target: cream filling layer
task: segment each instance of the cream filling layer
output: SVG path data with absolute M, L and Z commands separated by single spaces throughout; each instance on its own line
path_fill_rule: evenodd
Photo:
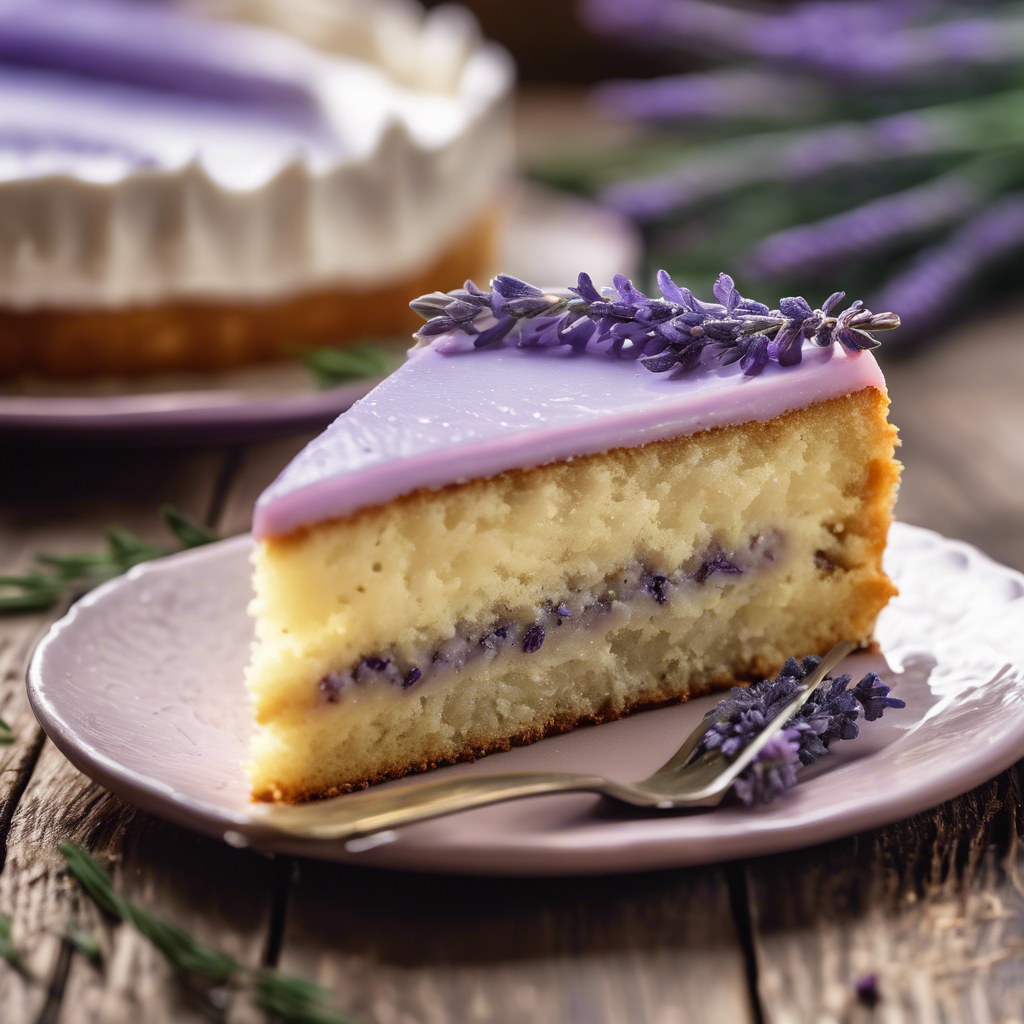
M 391 648 L 364 655 L 357 663 L 326 673 L 316 684 L 317 700 L 328 705 L 419 693 L 424 687 L 455 684 L 460 673 L 499 659 L 531 656 L 546 648 L 548 652 L 589 636 L 603 635 L 628 627 L 633 615 L 648 616 L 660 606 L 701 598 L 707 586 L 722 587 L 755 573 L 764 573 L 786 554 L 786 539 L 778 533 L 770 535 L 754 534 L 744 550 L 725 554 L 717 544 L 674 570 L 656 569 L 656 558 L 641 558 L 588 586 L 577 586 L 558 598 L 546 600 L 529 609 L 496 609 L 488 623 L 461 623 L 453 635 L 410 649 Z

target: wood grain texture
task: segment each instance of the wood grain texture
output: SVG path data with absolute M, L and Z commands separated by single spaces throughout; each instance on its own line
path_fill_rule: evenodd
M 78 773 L 38 731 L 24 695 L 24 671 L 34 640 L 58 611 L 0 619 L 0 704 L 17 737 L 14 745 L 0 749 L 0 824 L 5 859 L 0 877 L 0 912 L 12 916 L 16 945 L 26 952 L 31 981 L 0 964 L 0 1020 L 16 1022 L 45 1019 L 73 1022 L 208 1020 L 206 1015 L 186 1002 L 158 953 L 130 928 L 104 922 L 67 876 L 56 845 L 65 840 L 77 842 L 112 867 L 118 889 L 247 963 L 260 964 L 268 938 L 273 889 L 268 862 L 168 825 L 134 810 Z M 213 450 L 201 452 L 55 453 L 38 452 L 4 453 L 6 464 L 17 462 L 18 500 L 4 503 L 0 531 L 6 571 L 24 571 L 36 551 L 66 552 L 101 548 L 104 528 L 113 521 L 159 544 L 171 544 L 157 511 L 166 500 L 201 520 L 208 516 L 222 472 L 225 454 Z M 72 917 L 101 937 L 107 956 L 102 974 L 61 940 Z
M 376 1024 L 536 1024 L 542 1022 L 701 1024 L 706 1021 L 752 1022 L 744 957 L 733 923 L 725 875 L 721 869 L 662 872 L 606 879 L 512 880 L 430 877 L 302 863 L 291 893 L 280 959 L 282 967 L 307 975 L 334 990 L 340 1004 L 351 1008 L 359 1020 Z
M 1024 1010 L 1024 891 L 1020 886 L 1024 858 L 1018 841 L 1024 821 L 1021 804 L 1021 764 L 956 801 L 886 828 L 825 846 L 748 864 L 747 870 L 761 999 L 767 1024 L 796 1024 L 810 1020 L 824 1024 L 877 1020 L 893 1024 L 939 1021 L 951 1023 L 1020 1021 Z M 873 975 L 877 980 L 877 1002 L 858 996 L 857 983 Z

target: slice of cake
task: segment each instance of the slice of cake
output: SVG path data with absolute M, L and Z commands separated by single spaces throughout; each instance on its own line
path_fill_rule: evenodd
M 506 53 L 482 40 L 470 14 L 448 6 L 428 13 L 408 0 L 198 0 L 172 4 L 100 0 L 12 0 L 0 6 L 0 377 L 29 372 L 68 377 L 216 369 L 285 356 L 309 345 L 334 345 L 369 335 L 405 334 L 416 326 L 407 299 L 440 280 L 450 288 L 467 275 L 492 272 L 498 220 L 496 207 L 513 165 L 511 110 L 512 64 Z
M 868 332 L 898 325 L 893 314 L 873 315 L 858 303 L 836 316 L 837 294 L 816 311 L 801 299 L 783 299 L 780 311 L 741 298 L 724 275 L 715 287 L 718 303 L 702 303 L 662 275 L 662 299 L 647 298 L 620 277 L 611 296 L 597 292 L 586 276 L 566 296 L 550 295 L 508 277 L 413 303 L 429 320 L 408 363 L 307 447 L 260 498 L 254 514 L 256 643 L 248 680 L 258 725 L 252 748 L 251 779 L 256 799 L 291 801 L 323 797 L 447 762 L 468 759 L 574 727 L 776 673 L 788 655 L 822 653 L 840 639 L 867 640 L 894 587 L 880 567 L 899 473 L 885 387 Z

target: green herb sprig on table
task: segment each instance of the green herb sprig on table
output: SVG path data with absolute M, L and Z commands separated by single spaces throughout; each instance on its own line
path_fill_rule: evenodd
M 20 951 L 13 945 L 11 918 L 5 915 L 0 915 L 0 959 L 19 972 L 23 970 Z
M 392 368 L 392 360 L 388 353 L 378 344 L 366 342 L 343 348 L 325 347 L 311 350 L 303 353 L 303 360 L 315 377 L 320 388 L 328 389 L 358 380 L 385 377 Z
M 120 897 L 115 891 L 109 876 L 88 853 L 73 843 L 62 843 L 59 847 L 71 873 L 94 903 L 107 914 L 132 926 L 160 951 L 178 976 L 183 980 L 224 987 L 247 995 L 272 1018 L 292 1024 L 351 1024 L 351 1018 L 334 1009 L 331 1004 L 332 994 L 325 988 L 307 980 L 281 974 L 269 968 L 249 969 L 229 956 L 200 943 L 182 929 L 159 918 L 132 901 Z M 3 955 L 3 931 L 0 927 L 0 955 Z M 211 999 L 211 1009 L 218 1009 Z
M 14 743 L 14 734 L 9 724 L 4 719 L 0 718 L 0 745 L 8 745 Z
M 170 505 L 163 505 L 161 512 L 166 527 L 180 544 L 174 549 L 156 546 L 120 526 L 110 526 L 106 533 L 108 551 L 97 553 L 77 553 L 68 555 L 36 554 L 35 559 L 39 569 L 24 575 L 0 575 L 0 613 L 8 613 L 47 609 L 58 603 L 62 598 L 91 588 L 126 571 L 136 565 L 182 550 L 203 545 L 219 539 L 216 534 Z M 4 742 L 3 731 L 0 727 L 0 742 Z

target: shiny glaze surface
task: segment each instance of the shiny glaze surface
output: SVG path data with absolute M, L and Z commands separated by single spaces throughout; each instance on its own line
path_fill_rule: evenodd
M 868 387 L 885 388 L 880 368 L 869 353 L 852 356 L 840 351 L 807 348 L 801 365 L 784 369 L 773 364 L 757 377 L 744 377 L 738 366 L 707 366 L 688 376 L 655 375 L 633 361 L 591 352 L 576 354 L 568 350 L 500 348 L 486 351 L 444 354 L 433 347 L 414 350 L 409 362 L 338 419 L 303 450 L 257 501 L 253 532 L 259 537 L 277 536 L 395 498 L 420 488 L 434 488 L 498 473 L 748 421 L 765 421 L 788 411 Z

